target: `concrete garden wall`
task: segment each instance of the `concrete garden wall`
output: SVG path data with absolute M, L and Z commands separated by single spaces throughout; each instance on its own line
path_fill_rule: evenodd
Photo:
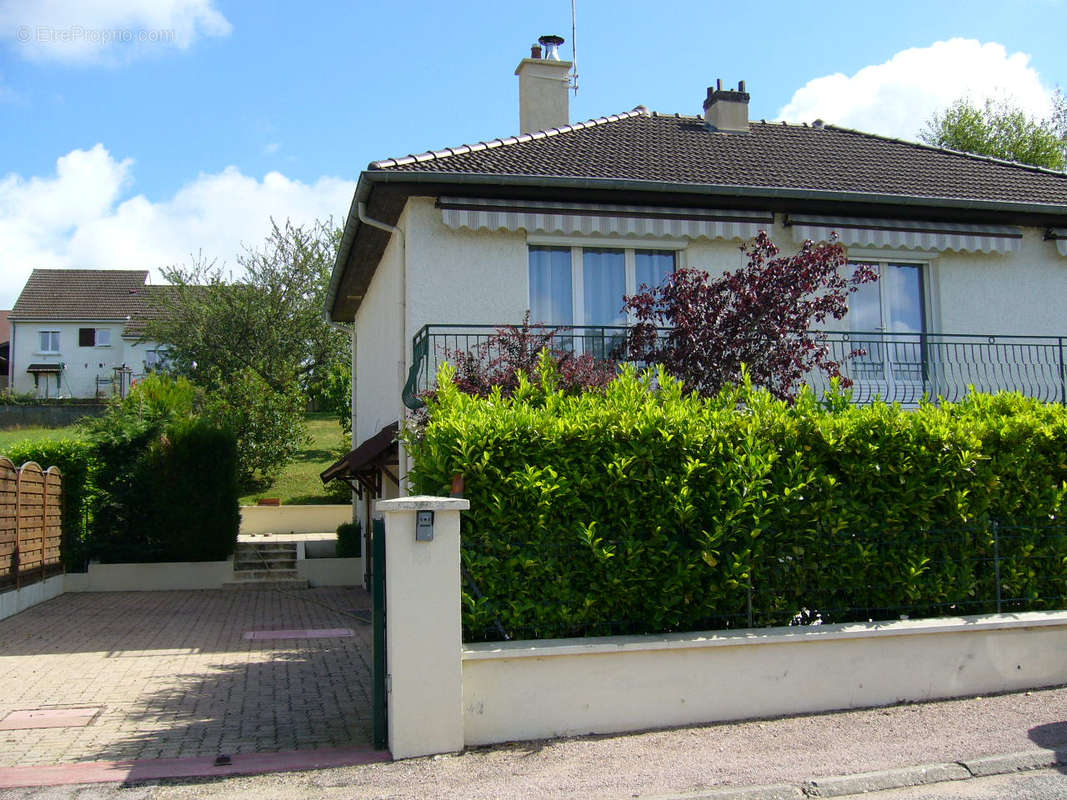
M 333 505 L 242 506 L 240 510 L 241 516 L 239 534 L 290 533 L 334 533 L 340 524 L 352 521 L 353 508 L 351 504 L 337 504 Z

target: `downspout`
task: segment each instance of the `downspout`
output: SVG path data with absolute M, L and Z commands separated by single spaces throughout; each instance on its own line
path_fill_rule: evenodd
M 401 386 L 405 384 L 407 376 L 407 350 L 409 339 L 406 306 L 407 265 L 405 236 L 402 229 L 371 217 L 367 215 L 366 200 L 357 200 L 356 207 L 358 219 L 362 223 L 398 236 L 400 251 L 400 292 L 399 308 L 401 335 L 400 358 L 398 365 L 398 375 Z M 399 478 L 400 482 L 399 489 L 402 496 L 408 492 L 408 455 L 402 444 L 398 444 Z M 405 406 L 401 404 L 398 418 L 402 426 L 406 415 Z

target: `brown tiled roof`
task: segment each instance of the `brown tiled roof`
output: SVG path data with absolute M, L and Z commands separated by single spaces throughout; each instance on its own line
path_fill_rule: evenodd
M 165 312 L 165 302 L 169 292 L 175 291 L 175 287 L 168 285 L 145 285 L 141 291 L 141 298 L 142 306 L 134 313 L 130 315 L 130 319 L 125 326 L 122 335 L 129 337 L 138 337 L 143 336 L 148 320 L 157 319 Z
M 750 123 L 748 134 L 710 132 L 702 118 L 660 115 L 639 110 L 562 128 L 370 164 L 370 171 L 449 173 L 633 180 L 678 184 L 844 192 L 912 197 L 1052 204 L 1067 204 L 1067 175 L 1056 172 L 830 126 L 818 127 L 761 122 Z
M 58 320 L 121 320 L 141 314 L 147 305 L 145 293 L 148 270 L 34 269 L 10 313 L 10 318 L 15 321 L 22 319 Z
M 0 344 L 7 343 L 10 339 L 10 326 L 8 320 L 9 314 L 12 313 L 8 310 L 0 310 Z

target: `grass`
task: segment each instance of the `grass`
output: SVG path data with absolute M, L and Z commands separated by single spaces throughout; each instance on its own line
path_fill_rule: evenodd
M 258 488 L 240 498 L 241 505 L 255 505 L 260 498 L 273 497 L 280 498 L 283 504 L 308 504 L 349 503 L 347 488 L 344 494 L 329 494 L 319 478 L 319 473 L 337 460 L 342 434 L 342 430 L 333 412 L 309 412 L 306 416 L 306 425 L 311 438 L 311 444 L 297 454 L 296 459 L 284 468 L 270 486 Z
M 32 427 L 17 428 L 0 430 L 0 455 L 13 444 L 26 440 L 37 439 L 57 440 L 59 439 L 78 438 L 78 432 L 76 426 L 67 426 L 56 428 Z

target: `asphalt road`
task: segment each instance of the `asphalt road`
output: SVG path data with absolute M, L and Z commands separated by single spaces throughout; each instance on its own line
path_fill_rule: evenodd
M 839 800 L 930 800 L 1064 800 L 1067 796 L 1067 774 L 1057 769 L 1049 769 L 949 782 L 931 785 L 852 795 Z

